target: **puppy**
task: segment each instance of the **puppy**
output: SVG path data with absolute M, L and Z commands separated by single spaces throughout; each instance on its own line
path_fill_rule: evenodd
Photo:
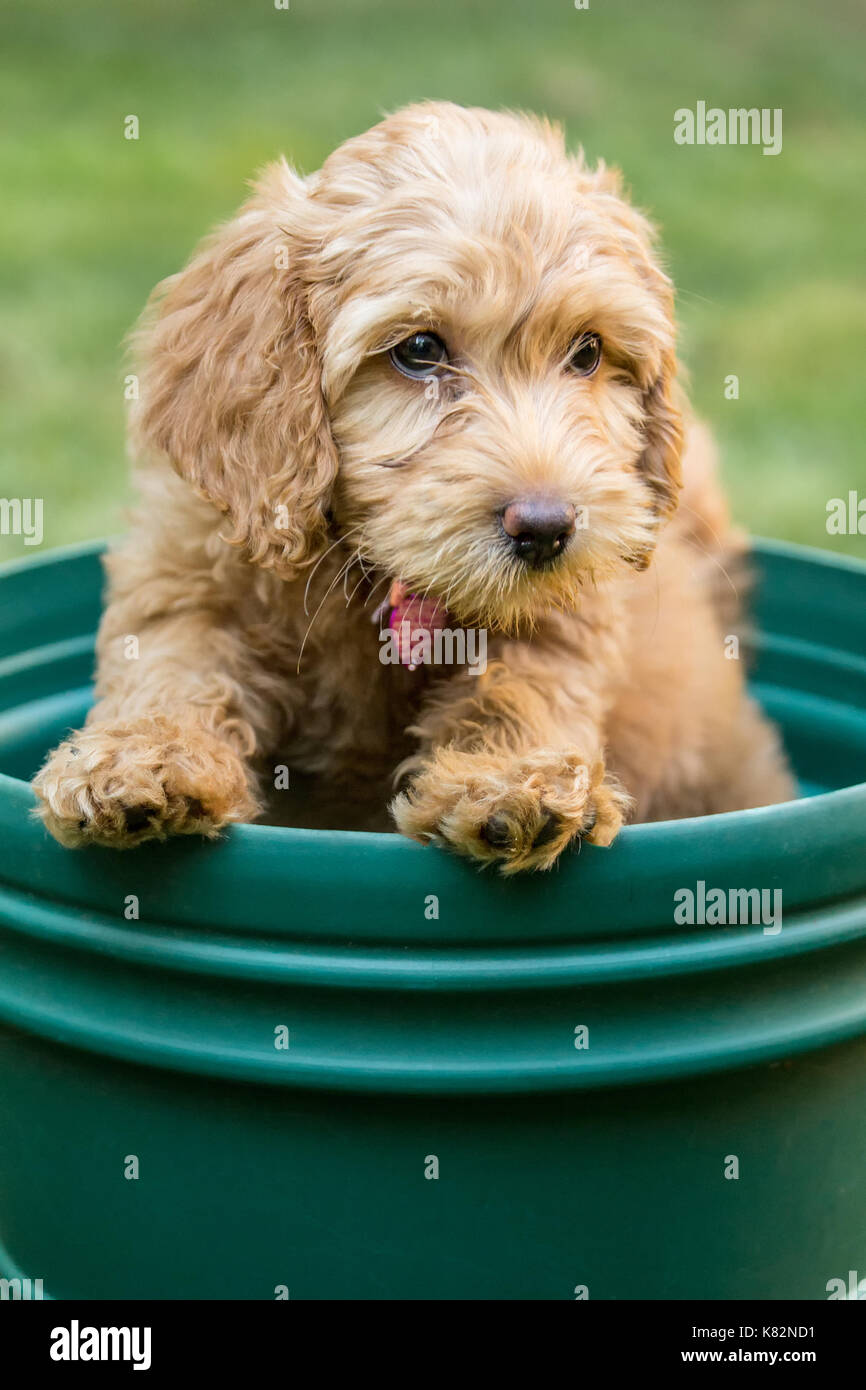
M 345 824 L 374 825 L 387 804 L 400 832 L 512 872 L 549 868 L 574 840 L 608 846 L 626 818 L 644 821 L 733 810 L 790 798 L 795 790 L 775 733 L 746 693 L 731 634 L 726 572 L 742 551 L 714 478 L 711 442 L 686 415 L 677 383 L 672 285 L 656 261 L 650 225 L 623 199 L 617 174 L 566 155 L 560 132 L 541 120 L 435 103 L 409 107 L 341 147 L 306 180 L 281 162 L 267 169 L 242 211 L 155 293 L 137 337 L 141 394 L 130 423 L 141 501 L 129 539 L 108 558 L 109 600 L 98 638 L 97 700 L 84 728 L 55 749 L 35 781 L 41 817 L 62 844 L 125 847 L 178 832 L 214 836 L 225 824 L 262 817 L 266 791 L 285 768 L 331 791 Z M 413 623 L 425 614 L 435 630 L 485 633 L 486 669 L 411 659 Z M 369 620 L 390 591 L 391 627 L 409 634 L 395 661 L 380 660 L 387 615 Z

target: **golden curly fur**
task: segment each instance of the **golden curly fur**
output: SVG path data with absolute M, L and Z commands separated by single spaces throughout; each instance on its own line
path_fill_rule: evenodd
M 131 422 L 141 501 L 129 539 L 108 558 L 109 602 L 99 633 L 97 701 L 84 728 L 56 749 L 34 782 L 45 824 L 63 844 L 127 846 L 178 831 L 207 834 L 263 813 L 263 789 L 280 763 L 328 788 L 344 824 L 376 825 L 398 774 L 404 786 L 389 808 L 400 831 L 512 871 L 549 867 L 575 838 L 610 844 L 624 818 L 657 819 L 736 809 L 788 798 L 794 791 L 776 736 L 745 692 L 740 662 L 727 659 L 718 574 L 742 549 L 715 481 L 710 440 L 686 412 L 677 382 L 672 286 L 655 259 L 651 226 L 623 199 L 617 174 L 566 155 L 560 131 L 535 119 L 432 103 L 405 109 L 341 147 L 307 180 L 281 162 L 267 169 L 242 211 L 156 292 L 137 338 L 142 393 Z M 393 579 L 442 601 L 456 622 L 490 632 L 487 671 L 383 665 L 371 609 Z M 555 563 L 532 569 L 516 558 L 498 519 L 513 497 L 545 494 L 569 500 L 587 521 Z M 432 391 L 394 369 L 388 350 L 421 329 L 440 334 L 451 354 Z M 602 337 L 603 359 L 591 378 L 567 370 L 569 347 L 587 330 Z

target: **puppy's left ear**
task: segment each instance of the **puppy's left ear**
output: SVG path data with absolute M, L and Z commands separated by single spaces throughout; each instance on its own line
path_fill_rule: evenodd
M 677 398 L 675 357 L 672 352 L 665 355 L 660 374 L 645 392 L 643 397 L 645 446 L 639 461 L 639 468 L 653 492 L 657 511 L 661 519 L 670 516 L 676 508 L 682 481 L 681 461 L 684 435 L 683 419 Z
M 667 518 L 675 509 L 682 482 L 681 463 L 684 435 L 681 397 L 676 385 L 678 367 L 675 350 L 674 296 L 671 282 L 658 263 L 655 250 L 656 236 L 652 225 L 625 197 L 620 173 L 601 162 L 593 169 L 586 167 L 582 153 L 573 162 L 578 189 L 583 197 L 593 200 L 600 211 L 616 228 L 621 247 L 644 282 L 662 315 L 656 333 L 659 356 L 654 378 L 643 390 L 643 428 L 645 443 L 638 465 L 652 492 L 656 510 L 660 518 Z

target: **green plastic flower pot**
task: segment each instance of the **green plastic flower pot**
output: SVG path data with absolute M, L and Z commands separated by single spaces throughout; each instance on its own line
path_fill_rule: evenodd
M 509 882 L 396 836 L 238 826 L 216 844 L 186 840 L 125 853 L 61 850 L 31 817 L 28 779 L 43 755 L 86 711 L 102 580 L 97 547 L 10 566 L 0 576 L 0 1016 L 0 1277 L 41 1280 L 45 1297 L 159 1298 L 823 1298 L 866 1266 L 866 710 L 866 566 L 776 544 L 760 545 L 754 689 L 783 731 L 805 795 L 798 802 L 741 813 L 628 828 L 609 851 L 585 847 L 552 873 Z M 683 893 L 782 892 L 782 921 L 722 925 L 676 920 Z

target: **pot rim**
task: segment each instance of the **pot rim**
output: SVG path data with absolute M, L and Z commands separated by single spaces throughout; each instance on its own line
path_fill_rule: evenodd
M 443 945 L 455 942 L 526 941 L 528 916 L 533 941 L 540 943 L 604 936 L 615 939 L 670 924 L 659 912 L 662 884 L 668 905 L 671 882 L 685 885 L 703 878 L 714 886 L 786 887 L 792 912 L 829 904 L 866 890 L 866 855 L 866 781 L 772 806 L 625 827 L 610 850 L 583 845 L 550 873 L 507 880 L 433 847 L 420 846 L 396 834 L 252 825 L 231 826 L 216 843 L 193 838 L 142 846 L 132 854 L 96 848 L 71 852 L 58 846 L 30 813 L 34 797 L 28 783 L 0 773 L 0 884 L 23 894 L 111 916 L 128 893 L 150 902 L 151 920 L 184 930 L 205 925 L 238 935 L 342 941 Z M 866 562 L 780 542 L 759 541 L 754 547 L 758 556 L 812 565 L 866 582 Z M 99 556 L 102 543 L 86 543 L 0 567 L 0 580 Z M 429 922 L 420 910 L 429 894 L 439 898 L 439 918 Z M 779 869 L 794 858 L 800 861 L 797 891 Z

